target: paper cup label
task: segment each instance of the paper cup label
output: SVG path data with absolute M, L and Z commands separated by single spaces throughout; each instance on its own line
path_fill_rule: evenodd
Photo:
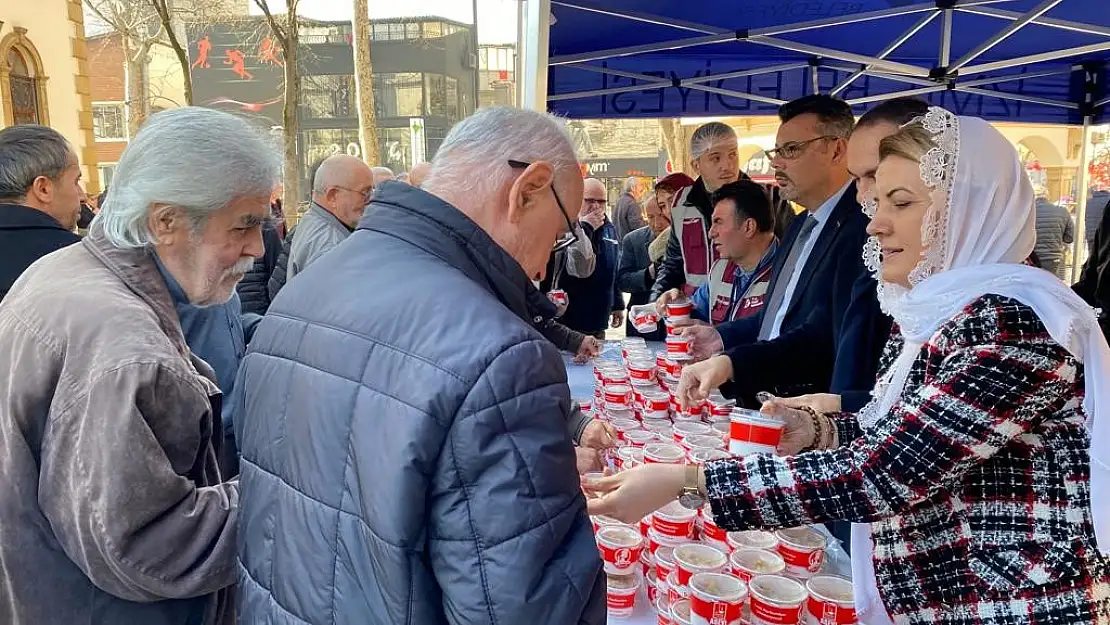
M 808 612 L 818 625 L 854 625 L 857 621 L 857 616 L 854 607 L 844 606 L 832 601 L 827 601 L 811 596 L 808 601 Z
M 695 592 L 691 594 L 690 600 L 692 623 L 699 625 L 734 625 L 741 618 L 743 602 L 729 603 L 718 600 L 708 600 L 701 597 Z
M 755 623 L 759 625 L 798 625 L 801 619 L 802 605 L 787 607 L 776 606 L 765 602 L 753 596 L 750 601 L 751 614 Z
M 679 538 L 687 538 L 692 535 L 694 523 L 693 519 L 688 521 L 678 522 L 662 519 L 658 514 L 653 517 L 652 525 L 659 534 L 670 537 Z
M 812 574 L 819 572 L 824 562 L 824 549 L 806 549 L 796 548 L 785 543 L 780 543 L 778 547 L 778 551 L 789 568 L 792 572 L 798 572 L 807 571 Z
M 774 448 L 779 444 L 783 430 L 782 426 L 770 426 L 741 421 L 733 420 L 730 425 L 730 440 L 768 446 Z
M 607 594 L 607 607 L 611 610 L 629 610 L 635 607 L 636 592 L 629 593 L 625 592 L 620 594 L 610 591 Z
M 610 564 L 612 569 L 619 571 L 631 570 L 639 560 L 642 552 L 642 547 L 629 548 L 625 547 L 615 548 L 599 543 L 598 547 L 601 553 L 603 561 Z

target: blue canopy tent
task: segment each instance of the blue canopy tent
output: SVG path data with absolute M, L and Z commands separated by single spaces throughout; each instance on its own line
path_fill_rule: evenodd
M 1110 121 L 1110 98 L 1106 86 L 1110 56 L 1110 4 L 1105 0 L 844 0 L 527 0 L 528 32 L 523 85 L 526 99 L 571 118 L 773 115 L 780 104 L 815 91 L 843 97 L 861 114 L 871 102 L 914 94 L 956 112 L 992 120 L 1081 125 Z M 1076 225 L 1082 228 L 1086 180 L 1086 166 L 1080 172 L 1081 193 Z

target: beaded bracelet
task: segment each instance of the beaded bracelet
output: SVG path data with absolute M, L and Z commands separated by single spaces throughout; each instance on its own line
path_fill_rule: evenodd
M 809 451 L 821 449 L 821 446 L 825 438 L 825 429 L 824 422 L 820 415 L 812 408 L 808 406 L 801 406 L 800 409 L 809 414 L 814 430 L 814 438 L 812 443 L 803 449 L 803 451 Z

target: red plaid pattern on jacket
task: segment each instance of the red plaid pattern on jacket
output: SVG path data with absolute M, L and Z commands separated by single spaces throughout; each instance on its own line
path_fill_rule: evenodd
M 944 325 L 921 349 L 899 402 L 866 433 L 851 414 L 836 415 L 840 448 L 785 457 L 754 455 L 739 461 L 721 460 L 706 465 L 706 484 L 716 522 L 725 529 L 778 528 L 840 520 L 871 524 L 876 580 L 886 608 L 896 623 L 958 625 L 1110 624 L 1110 562 L 1096 549 L 1090 504 L 1088 438 L 1084 423 L 1082 366 L 1054 341 L 1031 309 L 1011 299 L 985 295 Z M 884 353 L 881 372 L 889 368 L 903 345 L 897 328 Z

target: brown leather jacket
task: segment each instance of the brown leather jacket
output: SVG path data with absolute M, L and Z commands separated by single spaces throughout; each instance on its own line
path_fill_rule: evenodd
M 229 589 L 235 578 L 235 544 L 239 493 L 238 482 L 223 483 L 217 465 L 217 442 L 221 437 L 218 388 L 211 368 L 187 349 L 167 287 L 148 251 L 112 248 L 96 224 L 84 242 L 50 254 L 31 268 L 0 305 L 0 577 L 0 622 L 9 625 L 113 624 L 177 625 L 220 622 L 229 615 Z

